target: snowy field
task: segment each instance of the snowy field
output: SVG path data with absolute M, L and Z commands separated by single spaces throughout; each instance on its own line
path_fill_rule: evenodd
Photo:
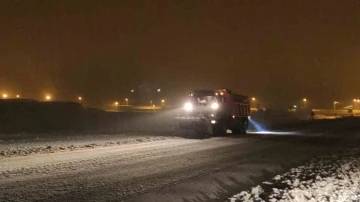
M 275 176 L 272 180 L 263 182 L 262 184 L 245 191 L 243 191 L 229 199 L 230 201 L 243 202 L 258 202 L 262 201 L 279 202 L 328 201 L 341 202 L 360 201 L 360 149 L 356 148 L 344 149 L 337 152 L 336 153 L 326 154 L 311 160 L 304 165 L 292 169 L 284 174 Z

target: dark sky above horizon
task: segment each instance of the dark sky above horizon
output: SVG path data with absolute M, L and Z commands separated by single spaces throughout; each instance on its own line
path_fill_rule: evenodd
M 242 94 L 255 96 L 269 103 L 290 104 L 306 97 L 314 103 L 331 106 L 333 100 L 350 101 L 356 96 L 360 96 L 360 1 L 254 1 L 236 0 L 201 1 L 185 0 L 173 1 L 169 0 L 89 1 L 65 1 L 38 0 L 28 1 L 12 0 L 0 1 L 0 91 L 9 93 L 22 92 L 26 97 L 41 98 L 46 91 L 55 94 L 58 99 L 69 100 L 80 94 L 93 102 L 121 99 L 128 96 L 130 89 L 141 85 L 164 89 L 168 97 L 178 96 L 194 88 L 210 88 L 225 87 Z

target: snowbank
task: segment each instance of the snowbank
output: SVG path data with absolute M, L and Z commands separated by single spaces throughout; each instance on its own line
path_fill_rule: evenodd
M 329 154 L 313 159 L 303 166 L 291 169 L 290 171 L 282 175 L 275 176 L 270 182 L 264 182 L 260 185 L 253 188 L 249 191 L 243 191 L 229 199 L 232 201 L 256 202 L 260 201 L 281 202 L 293 201 L 291 202 L 316 201 L 335 201 L 339 202 L 360 201 L 360 149 L 347 149 L 335 154 Z
M 136 144 L 144 142 L 160 141 L 179 137 L 165 136 L 147 136 L 137 135 L 115 134 L 110 135 L 95 135 L 72 137 L 63 138 L 43 139 L 37 138 L 32 140 L 10 141 L 4 141 L 0 142 L 0 159 L 5 157 L 18 156 L 24 156 L 36 154 L 53 153 L 55 152 L 70 151 L 82 149 L 92 149 L 98 147 L 119 146 L 129 144 Z

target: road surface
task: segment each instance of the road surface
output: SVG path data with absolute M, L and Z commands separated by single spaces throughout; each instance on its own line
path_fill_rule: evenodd
M 341 146 L 339 141 L 333 137 L 323 137 L 316 135 L 284 134 L 253 134 L 223 137 L 217 137 L 208 139 L 160 138 L 155 141 L 132 143 L 124 145 L 102 146 L 71 150 L 57 151 L 53 153 L 38 153 L 22 156 L 0 157 L 0 201 L 223 201 L 242 190 L 272 177 L 313 157 L 335 149 Z

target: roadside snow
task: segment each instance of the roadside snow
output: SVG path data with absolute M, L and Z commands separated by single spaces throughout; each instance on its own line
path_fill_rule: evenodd
M 269 182 L 265 182 L 251 189 L 251 191 L 243 191 L 239 194 L 233 196 L 229 201 L 236 202 L 234 201 L 255 202 L 263 201 L 278 202 L 285 202 L 289 201 L 293 202 L 314 201 L 335 201 L 339 202 L 360 201 L 360 149 L 347 149 L 335 154 L 329 154 L 313 159 L 303 166 L 291 169 L 290 171 L 282 175 L 277 175 Z
M 18 156 L 24 156 L 43 153 L 50 153 L 66 151 L 70 151 L 84 149 L 92 149 L 97 147 L 101 147 L 118 146 L 130 144 L 136 144 L 144 142 L 148 142 L 165 140 L 170 139 L 177 138 L 179 137 L 165 136 L 145 136 L 137 135 L 115 134 L 110 135 L 97 135 L 74 137 L 67 137 L 65 140 L 64 138 L 42 139 L 37 138 L 32 140 L 8 141 L 0 141 L 0 159 L 5 157 Z

